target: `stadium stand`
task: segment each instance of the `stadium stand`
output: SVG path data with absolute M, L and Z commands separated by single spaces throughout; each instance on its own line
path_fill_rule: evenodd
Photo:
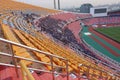
M 15 56 L 12 57 L 19 56 L 15 65 L 15 67 L 9 63 L 8 64 L 4 63 L 4 64 L 0 62 L 0 80 L 7 80 L 5 79 L 12 80 L 26 80 L 26 75 L 27 73 L 28 80 L 58 80 L 58 78 L 61 80 L 89 80 L 87 79 L 94 80 L 100 80 L 98 79 L 107 80 L 119 80 L 120 75 L 115 72 L 114 69 L 109 68 L 109 66 L 106 66 L 101 64 L 99 65 L 95 63 L 95 60 L 92 61 L 93 57 L 99 60 L 98 56 L 95 55 L 87 49 L 84 45 L 78 43 L 82 43 L 77 35 L 82 28 L 83 27 L 79 26 L 79 21 L 74 21 L 81 18 L 88 18 L 92 16 L 89 14 L 77 14 L 66 12 L 62 12 L 55 10 L 50 10 L 45 8 L 37 7 L 21 3 L 16 2 L 9 0 L 1 0 L 0 3 L 0 15 L 0 22 L 2 31 L 5 38 L 6 39 L 0 39 L 0 41 L 13 44 L 11 47 Z M 54 38 L 61 41 L 66 44 L 70 43 L 71 44 L 79 46 L 76 50 L 79 48 L 85 51 L 78 50 L 80 54 L 79 54 L 75 51 L 71 49 L 67 46 L 66 48 L 58 44 L 61 44 L 56 42 L 55 43 Z M 43 64 L 39 67 L 37 66 L 40 69 L 35 68 L 36 66 L 34 63 L 35 62 Z M 35 17 L 40 17 L 40 19 L 38 19 L 37 23 L 34 23 Z M 92 59 L 82 54 L 84 53 L 88 55 L 91 55 Z M 7 54 L 3 54 L 2 49 L 0 53 L 2 55 L 9 55 Z M 78 28 L 73 29 L 72 25 L 74 25 Z M 50 35 L 52 35 L 53 41 L 50 36 Z M 6 71 L 10 72 L 12 73 L 6 73 Z M 19 74 L 16 73 L 20 73 L 18 78 L 17 74 L 18 75 Z M 46 64 L 51 64 L 52 66 L 48 65 Z M 17 66 L 21 66 L 18 69 Z M 57 70 L 56 69 L 58 68 L 58 72 L 56 72 Z M 49 15 L 47 16 L 42 16 L 44 15 Z M 48 72 L 50 73 L 44 73 L 46 72 L 44 71 Z M 30 70 L 27 69 L 29 68 Z

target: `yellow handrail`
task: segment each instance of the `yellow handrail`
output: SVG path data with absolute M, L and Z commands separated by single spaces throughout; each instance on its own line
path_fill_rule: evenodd
M 35 80 L 31 73 L 30 72 L 27 68 L 25 64 L 22 62 L 24 61 L 20 61 L 20 65 L 23 72 L 23 76 L 24 80 L 26 80 L 24 72 L 24 70 L 27 76 L 28 76 L 28 80 Z
M 21 66 L 22 79 L 25 80 L 27 80 L 26 75 L 26 74 Z

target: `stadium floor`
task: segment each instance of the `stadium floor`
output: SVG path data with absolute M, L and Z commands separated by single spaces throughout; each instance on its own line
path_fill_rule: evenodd
M 114 46 L 110 44 L 101 38 L 97 36 L 97 35 L 90 32 L 88 28 L 89 27 L 83 27 L 81 34 L 82 32 L 82 39 L 84 39 L 87 43 L 100 52 L 109 57 L 117 61 L 118 62 L 120 62 L 120 50 Z M 85 33 L 90 33 L 86 35 Z

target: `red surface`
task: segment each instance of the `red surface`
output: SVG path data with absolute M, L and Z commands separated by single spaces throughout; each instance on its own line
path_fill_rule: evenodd
M 19 76 L 21 77 L 18 78 L 15 71 L 15 68 L 12 67 L 0 66 L 0 80 L 22 80 L 22 78 L 20 74 L 20 70 L 19 72 Z
M 31 74 L 34 76 L 35 80 L 39 80 L 40 79 L 38 75 L 35 73 L 35 72 Z
M 80 22 L 78 21 L 76 22 L 74 22 L 70 24 L 67 26 L 65 27 L 67 27 L 71 30 L 78 42 L 81 42 L 80 38 L 79 33 L 80 32 L 82 28 L 81 29 Z
M 66 21 L 71 19 L 75 19 L 76 18 L 75 14 L 71 13 L 63 13 L 65 12 L 57 14 L 56 14 L 50 17 L 57 19 L 65 20 Z

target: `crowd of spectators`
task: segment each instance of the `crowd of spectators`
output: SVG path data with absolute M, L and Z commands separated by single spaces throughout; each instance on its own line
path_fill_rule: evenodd
M 22 16 L 25 21 L 27 21 L 27 23 L 32 23 L 30 24 L 34 25 L 34 21 L 36 18 L 42 16 L 39 14 L 34 12 L 24 11 L 16 11 L 18 10 L 14 11 L 11 10 L 10 13 L 14 16 Z
M 29 23 L 34 24 L 33 21 L 38 17 L 40 17 L 40 15 L 33 13 L 25 13 L 21 12 L 21 14 L 24 18 L 24 20 L 25 20 Z
M 41 19 L 39 19 L 39 23 L 38 27 L 40 31 L 43 31 L 49 34 L 53 37 L 56 38 L 56 39 L 61 41 L 65 44 L 67 44 L 71 42 L 76 43 L 77 43 L 77 41 L 74 36 L 74 35 L 71 30 L 70 31 L 67 27 L 65 28 L 64 29 L 62 25 L 64 25 L 62 24 L 67 22 L 59 19 L 54 19 L 49 16 L 46 17 Z

